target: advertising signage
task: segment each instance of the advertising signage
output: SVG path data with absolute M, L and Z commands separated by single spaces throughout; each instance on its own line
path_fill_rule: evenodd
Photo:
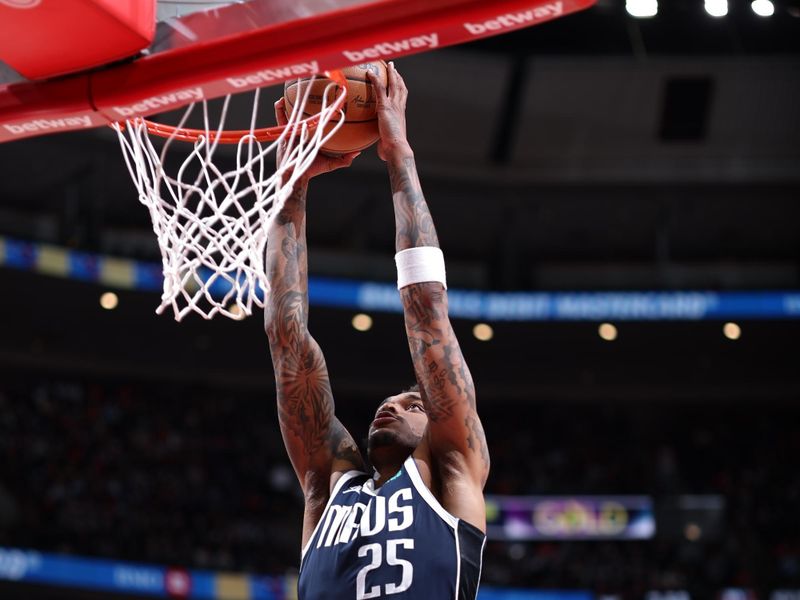
M 488 534 L 491 539 L 504 540 L 635 540 L 648 539 L 654 536 L 656 528 L 652 499 L 645 496 L 486 496 Z

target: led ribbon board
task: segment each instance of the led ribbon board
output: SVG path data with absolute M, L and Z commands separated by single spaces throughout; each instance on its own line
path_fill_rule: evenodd
M 490 539 L 508 540 L 628 540 L 653 538 L 656 528 L 652 500 L 646 496 L 584 496 L 566 497 L 544 496 L 486 496 L 487 516 L 487 533 Z

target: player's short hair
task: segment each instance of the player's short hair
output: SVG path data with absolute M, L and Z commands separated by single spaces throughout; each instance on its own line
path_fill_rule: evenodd
M 414 384 L 405 389 L 404 389 L 399 392 L 400 394 L 411 393 L 411 392 L 416 393 L 420 393 L 420 391 L 418 383 L 414 383 Z M 386 402 L 389 398 L 385 398 L 380 401 L 378 406 L 380 406 Z

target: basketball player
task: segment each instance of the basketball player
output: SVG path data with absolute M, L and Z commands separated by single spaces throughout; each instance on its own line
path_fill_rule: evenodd
M 482 490 L 489 471 L 489 457 L 484 433 L 476 409 L 474 385 L 448 317 L 444 263 L 430 213 L 420 187 L 412 150 L 406 138 L 405 113 L 407 90 L 401 75 L 390 64 L 387 86 L 370 77 L 376 92 L 381 137 L 377 153 L 388 165 L 395 213 L 398 280 L 410 350 L 418 385 L 409 391 L 392 393 L 379 404 L 368 431 L 368 460 L 375 472 L 369 475 L 354 439 L 335 416 L 330 381 L 322 351 L 308 331 L 307 266 L 305 207 L 308 180 L 316 175 L 351 164 L 354 154 L 335 159 L 321 156 L 293 191 L 268 234 L 267 267 L 271 288 L 264 316 L 276 378 L 278 411 L 283 440 L 305 496 L 299 600 L 363 600 L 377 598 L 425 600 L 470 599 L 476 598 L 485 534 L 485 508 Z M 278 102 L 279 123 L 286 121 Z

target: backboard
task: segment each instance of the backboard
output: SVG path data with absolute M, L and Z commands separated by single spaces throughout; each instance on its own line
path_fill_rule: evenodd
M 123 119 L 168 111 L 194 102 L 276 84 L 286 80 L 379 59 L 386 60 L 463 43 L 546 22 L 591 6 L 596 0 L 243 0 L 236 2 L 159 0 L 155 5 L 156 23 L 147 46 L 115 62 L 58 77 L 34 81 L 24 78 L 9 64 L 0 63 L 0 142 L 63 131 L 100 127 Z M 55 0 L 0 0 L 0 35 L 15 30 L 15 18 L 35 19 L 36 11 L 47 11 Z M 81 6 L 114 5 L 108 0 L 59 0 L 62 11 L 66 2 Z

